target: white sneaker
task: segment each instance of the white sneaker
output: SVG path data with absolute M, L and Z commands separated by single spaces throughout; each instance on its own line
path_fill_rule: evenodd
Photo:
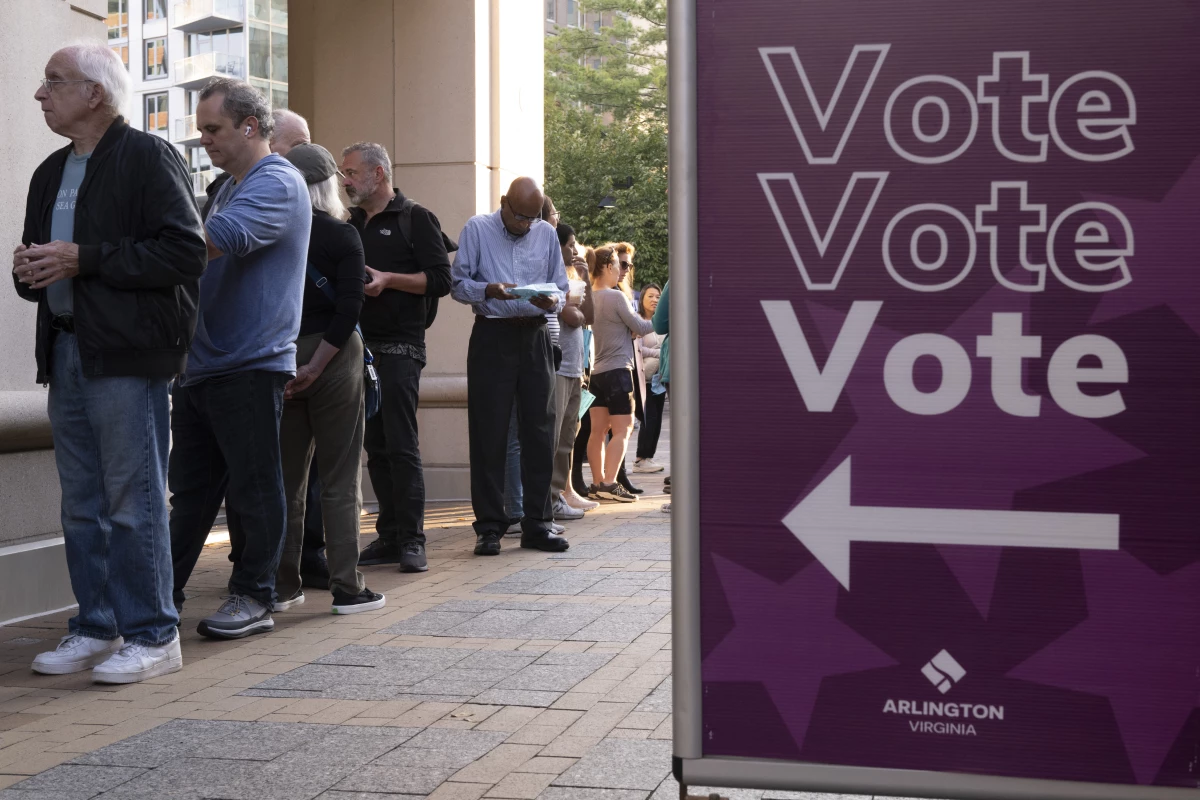
M 591 511 L 599 507 L 599 503 L 592 501 L 580 496 L 573 491 L 562 492 L 560 497 L 570 507 L 586 512 Z
M 655 473 L 664 471 L 664 466 L 659 464 L 650 458 L 636 460 L 631 471 L 637 473 Z
M 672 503 L 666 503 L 661 506 L 660 510 L 664 513 L 671 513 L 671 509 Z
M 586 513 L 581 509 L 572 508 L 560 496 L 555 501 L 553 507 L 553 516 L 555 520 L 575 520 L 582 519 Z
M 55 650 L 42 653 L 36 656 L 32 664 L 32 670 L 40 674 L 53 675 L 69 674 L 90 669 L 103 662 L 122 647 L 124 641 L 120 636 L 113 640 L 103 640 L 73 634 L 62 638 Z
M 106 684 L 128 684 L 179 671 L 182 667 L 182 659 L 178 634 L 168 643 L 157 647 L 136 643 L 126 644 L 107 660 L 93 669 L 92 676 L 94 682 Z
M 296 606 L 302 605 L 305 601 L 305 596 L 301 590 L 287 600 L 277 600 L 272 603 L 272 612 L 276 613 L 286 611 Z

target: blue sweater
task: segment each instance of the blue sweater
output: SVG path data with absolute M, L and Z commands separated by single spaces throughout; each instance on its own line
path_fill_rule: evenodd
M 225 255 L 211 260 L 200 281 L 198 325 L 189 353 L 184 386 L 210 377 L 253 370 L 295 373 L 295 344 L 300 327 L 307 254 L 312 217 L 310 196 L 303 177 L 287 160 L 273 154 L 257 162 L 240 182 L 227 181 L 214 200 L 213 209 L 205 223 L 210 240 Z

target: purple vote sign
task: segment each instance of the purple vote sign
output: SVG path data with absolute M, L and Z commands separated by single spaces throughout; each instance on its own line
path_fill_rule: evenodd
M 693 129 L 671 131 L 691 144 L 695 176 L 673 175 L 672 201 L 695 212 L 690 231 L 678 209 L 672 243 L 693 250 L 691 264 L 673 261 L 672 276 L 694 327 L 681 329 L 682 378 L 696 388 L 693 482 L 675 537 L 692 536 L 697 620 L 694 681 L 681 689 L 696 744 L 680 756 L 688 780 L 967 797 L 1182 797 L 1200 783 L 1200 2 L 878 0 L 693 0 L 676 4 L 674 22 L 689 27 L 691 63 L 673 54 L 675 101 L 694 101 Z

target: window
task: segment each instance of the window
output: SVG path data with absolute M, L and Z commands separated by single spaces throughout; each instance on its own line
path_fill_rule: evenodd
M 568 25 L 574 27 L 583 27 L 583 13 L 579 6 L 578 0 L 567 0 L 566 20 Z
M 166 56 L 166 38 L 156 38 L 145 40 L 145 77 L 148 79 L 165 77 L 167 73 Z
M 169 118 L 168 109 L 168 93 L 157 93 L 145 95 L 144 107 L 145 113 L 144 131 L 151 133 L 159 133 L 166 136 L 168 131 Z
M 128 0 L 108 0 L 108 14 L 107 18 L 108 32 L 109 41 L 128 39 L 129 33 Z
M 286 27 L 288 24 L 288 0 L 270 0 L 271 10 L 271 24 L 275 26 Z
M 595 32 L 598 33 L 601 31 L 602 23 L 602 19 L 600 15 L 596 15 L 596 18 L 594 19 L 593 26 Z
M 211 52 L 225 53 L 232 55 L 243 56 L 244 32 L 242 26 L 230 29 L 201 33 L 188 33 L 185 42 L 188 56 Z
M 129 66 L 129 47 L 127 43 L 124 44 L 112 45 L 110 49 L 117 53 L 127 70 Z
M 270 20 L 270 0 L 250 0 L 250 18 L 268 23 Z
M 557 0 L 547 0 L 546 5 L 546 19 L 551 22 L 557 22 Z
M 167 0 L 145 0 L 145 21 L 167 20 Z
M 269 79 L 271 62 L 270 53 L 271 35 L 269 26 L 258 24 L 251 24 L 249 42 L 249 75 L 258 78 Z
M 271 104 L 274 109 L 288 108 L 288 92 L 286 88 L 280 88 L 280 84 L 276 84 L 272 88 L 270 94 Z
M 288 81 L 288 32 L 275 29 L 272 31 L 271 60 L 271 77 L 273 81 L 285 83 Z

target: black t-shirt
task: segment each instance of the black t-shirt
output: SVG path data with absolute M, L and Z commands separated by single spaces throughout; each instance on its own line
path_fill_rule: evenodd
M 360 233 L 368 267 L 383 272 L 402 274 L 425 273 L 427 284 L 424 296 L 386 288 L 378 297 L 367 297 L 364 302 L 360 322 L 365 338 L 370 341 L 403 343 L 423 346 L 425 341 L 426 304 L 425 297 L 443 297 L 450 292 L 450 263 L 439 222 L 433 213 L 418 204 L 411 209 L 411 243 L 407 241 L 399 224 L 400 209 L 405 200 L 404 196 L 396 189 L 394 199 L 382 210 L 367 222 L 365 212 L 358 208 L 352 209 L 350 221 Z
M 306 277 L 303 301 L 300 336 L 323 333 L 325 341 L 338 348 L 343 347 L 358 323 L 364 300 L 365 271 L 364 251 L 358 232 L 352 225 L 334 218 L 322 211 L 314 211 L 308 251 L 309 263 L 328 280 L 328 286 L 334 290 L 336 303 L 331 303 L 324 292 Z

